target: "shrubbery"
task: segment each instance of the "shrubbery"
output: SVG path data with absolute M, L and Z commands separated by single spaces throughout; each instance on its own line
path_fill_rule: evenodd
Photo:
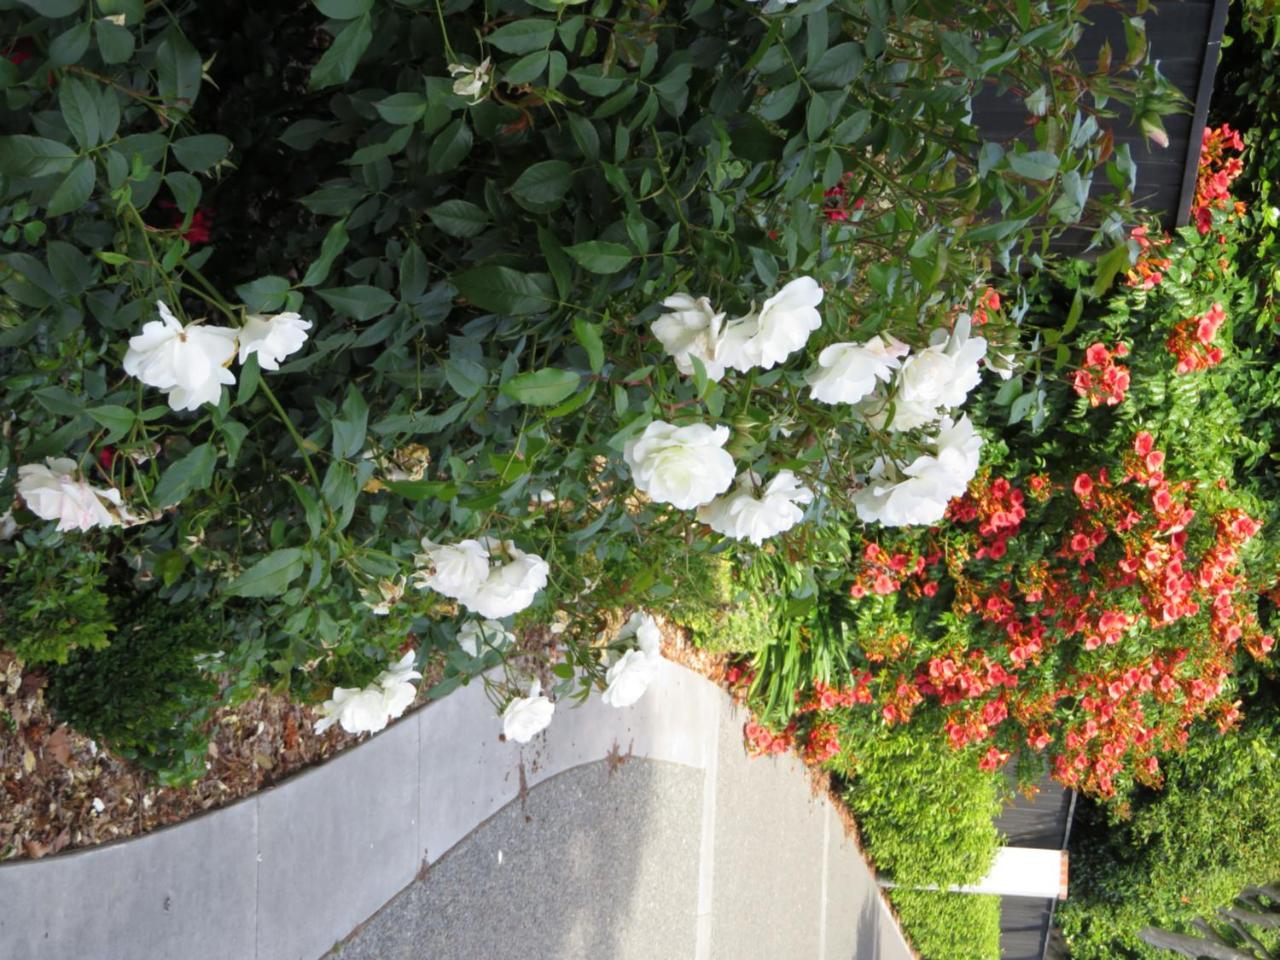
M 992 271 L 1039 264 L 1047 241 L 1067 228 L 1095 229 L 1117 268 L 1133 158 L 1105 129 L 1126 105 L 1157 138 L 1170 89 L 1146 58 L 1140 17 L 1130 20 L 1124 49 L 1100 69 L 1077 64 L 1074 45 L 1086 6 L 1067 2 L 989 9 L 960 3 L 809 0 L 795 6 L 696 2 L 667 9 L 632 2 L 336 0 L 311 3 L 147 6 L 135 0 L 25 0 L 0 12 L 0 35 L 14 38 L 0 64 L 0 210 L 9 221 L 0 267 L 0 390 L 11 413 L 0 465 L 24 543 L 47 550 L 40 517 L 110 558 L 115 588 L 204 603 L 226 621 L 221 637 L 229 667 L 312 698 L 397 654 L 408 635 L 449 655 L 446 685 L 479 671 L 454 655 L 462 607 L 542 621 L 571 608 L 556 692 L 567 697 L 605 679 L 593 612 L 617 604 L 614 570 L 648 567 L 634 600 L 659 611 L 675 591 L 681 557 L 725 549 L 717 533 L 761 541 L 808 517 L 778 549 L 803 574 L 794 599 L 808 605 L 831 576 L 805 530 L 847 527 L 868 470 L 882 483 L 919 454 L 932 458 L 936 505 L 963 485 L 982 445 L 957 407 L 980 378 L 984 345 L 955 316 L 976 304 Z M 923 375 L 879 387 L 854 417 L 830 400 L 875 348 L 891 370 L 909 349 Z M 974 97 L 990 88 L 1024 98 L 1031 130 L 1025 142 L 987 142 L 973 120 Z M 479 583 L 440 574 L 444 546 L 472 540 L 472 553 L 501 601 L 476 605 Z M 704 476 L 676 470 L 663 458 L 695 436 L 720 467 Z M 1002 320 L 985 327 L 996 367 L 1018 352 L 1016 325 Z M 963 377 L 928 376 L 940 364 L 963 365 Z M 947 450 L 965 461 L 948 475 Z
M 924 960 L 997 960 L 1000 956 L 1000 897 L 980 895 L 963 895 L 940 892 L 894 889 L 891 893 L 891 900 L 904 928 L 908 931 L 912 945 Z
M 0 589 L 4 595 L 4 603 L 0 605 L 0 633 L 7 637 L 6 644 L 22 660 L 31 663 L 65 663 L 71 651 L 99 649 L 106 646 L 114 628 L 103 569 L 105 558 L 98 553 L 69 549 L 52 551 L 16 544 L 12 556 L 0 562 Z
M 219 665 L 213 657 L 222 639 L 220 623 L 197 601 L 174 605 L 154 597 L 137 602 L 115 602 L 112 610 L 118 630 L 105 650 L 77 650 L 64 664 L 50 667 L 48 697 L 57 714 L 119 754 L 154 772 L 163 785 L 187 783 L 203 773 L 209 740 L 208 722 L 219 701 L 219 684 L 213 675 Z

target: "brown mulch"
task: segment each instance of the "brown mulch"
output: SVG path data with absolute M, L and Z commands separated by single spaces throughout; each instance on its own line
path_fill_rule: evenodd
M 315 709 L 290 702 L 287 695 L 264 692 L 237 706 L 218 710 L 214 719 L 205 775 L 188 788 L 156 786 L 152 776 L 60 722 L 44 700 L 44 680 L 38 671 L 26 671 L 11 654 L 0 652 L 0 861 L 40 857 L 142 834 L 241 799 L 302 769 L 324 761 L 360 740 L 335 726 L 319 736 L 314 732 Z

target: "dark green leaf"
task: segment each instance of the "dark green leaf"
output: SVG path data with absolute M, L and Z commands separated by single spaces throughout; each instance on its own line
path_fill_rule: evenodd
M 18 177 L 36 177 L 65 172 L 72 166 L 77 156 L 73 148 L 56 140 L 26 135 L 16 135 L 7 137 L 0 137 L 0 173 Z
M 272 312 L 278 310 L 283 306 L 290 288 L 290 283 L 286 278 L 278 276 L 266 276 L 236 287 L 236 293 L 245 304 L 249 312 L 256 313 Z
M 865 60 L 862 48 L 857 43 L 845 42 L 829 48 L 808 72 L 809 81 L 814 87 L 832 89 L 845 89 L 861 71 Z
M 335 457 L 341 459 L 350 459 L 359 454 L 363 447 L 366 434 L 368 418 L 368 407 L 361 393 L 355 386 L 350 385 L 339 414 L 331 423 L 332 435 L 332 450 Z
M 375 109 L 384 120 L 395 125 L 405 125 L 414 124 L 423 117 L 428 105 L 427 97 L 423 93 L 409 92 L 401 92 L 390 96 L 374 104 Z
M 170 26 L 156 52 L 156 58 L 159 94 L 169 103 L 189 109 L 198 97 L 203 71 L 200 55 L 176 26 Z
M 506 267 L 487 266 L 472 269 L 456 275 L 450 279 L 460 295 L 476 307 L 496 314 L 521 315 L 546 311 L 556 300 L 551 287 L 550 278 L 542 274 L 526 274 Z
M 589 241 L 565 248 L 566 252 L 577 262 L 586 269 L 597 274 L 613 274 L 625 268 L 633 258 L 631 252 L 621 244 L 604 241 Z
M 575 372 L 552 368 L 548 368 L 518 375 L 502 385 L 502 392 L 518 402 L 529 406 L 553 406 L 566 398 L 576 390 L 580 382 L 580 376 Z
M 373 5 L 373 0 L 313 0 L 316 7 L 324 16 L 336 19 L 346 20 L 353 19 L 369 12 Z
M 482 232 L 489 223 L 490 218 L 486 211 L 471 202 L 460 199 L 453 199 L 426 210 L 427 215 L 435 226 L 448 235 L 458 237 L 472 237 Z
M 87 51 L 91 40 L 91 25 L 85 22 L 72 27 L 55 38 L 49 45 L 48 60 L 53 66 L 66 66 L 78 63 Z
M 1058 171 L 1060 163 L 1059 158 L 1054 154 L 1047 151 L 1032 151 L 1025 153 L 1015 153 L 1008 156 L 1009 165 L 1014 172 L 1029 179 L 1040 181 L 1051 180 Z
M 310 73 L 309 84 L 312 89 L 320 89 L 346 82 L 351 76 L 372 39 L 372 19 L 368 12 L 347 23 L 338 34 Z
M 548 47 L 553 39 L 556 25 L 554 21 L 543 19 L 524 19 L 507 24 L 490 33 L 486 39 L 489 44 L 506 53 L 525 54 Z
M 20 0 L 27 6 L 42 16 L 53 18 L 69 16 L 81 10 L 84 5 L 84 0 Z
M 92 91 L 86 83 L 73 76 L 66 76 L 58 86 L 59 105 L 63 118 L 72 134 L 82 149 L 89 150 L 98 145 L 101 137 L 101 128 L 98 115 L 98 103 Z
M 525 169 L 512 185 L 510 194 L 520 205 L 535 213 L 549 212 L 559 207 L 572 184 L 573 168 L 569 163 L 559 160 L 549 160 L 536 163 Z
M 277 596 L 283 593 L 294 580 L 303 573 L 305 566 L 304 552 L 298 548 L 284 548 L 270 553 L 254 564 L 226 586 L 224 590 L 227 595 L 254 598 Z
M 589 366 L 593 373 L 600 374 L 604 364 L 604 351 L 601 333 L 602 325 L 590 323 L 581 317 L 573 319 L 573 328 L 575 337 L 587 353 Z
M 362 285 L 347 287 L 340 287 L 324 289 L 316 291 L 330 306 L 340 313 L 360 321 L 367 321 L 384 313 L 392 308 L 396 302 L 395 298 L 388 292 L 377 287 Z
M 103 19 L 94 20 L 94 28 L 98 49 L 104 63 L 111 65 L 123 63 L 129 60 L 133 54 L 136 42 L 133 32 L 127 28 Z
M 165 469 L 150 498 L 156 507 L 167 507 L 178 503 L 191 492 L 206 488 L 212 481 L 217 455 L 211 443 L 203 443 Z
M 172 144 L 172 151 L 177 160 L 190 172 L 204 172 L 226 158 L 232 146 L 228 138 L 215 134 L 202 134 L 177 139 Z
M 136 420 L 134 412 L 128 408 L 118 405 L 101 405 L 84 411 L 98 423 L 107 428 L 109 432 L 103 439 L 103 443 L 114 443 L 129 432 Z
M 86 204 L 92 194 L 95 182 L 95 167 L 93 161 L 89 156 L 80 159 L 56 189 L 50 199 L 47 209 L 48 216 L 58 216 L 78 210 Z
M 319 256 L 310 264 L 300 284 L 304 287 L 316 286 L 327 279 L 334 260 L 348 245 L 349 240 L 346 228 L 346 219 L 335 221 L 326 234 Z
M 456 168 L 470 151 L 473 141 L 472 131 L 463 118 L 459 117 L 451 121 L 432 141 L 428 151 L 428 169 L 434 173 L 446 173 Z

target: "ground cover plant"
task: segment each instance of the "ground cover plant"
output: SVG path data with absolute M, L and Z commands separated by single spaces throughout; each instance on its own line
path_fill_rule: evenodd
M 843 563 L 849 525 L 937 520 L 975 472 L 984 443 L 964 405 L 981 380 L 1008 373 L 1023 348 L 1006 313 L 978 329 L 992 273 L 1039 265 L 1049 239 L 1069 226 L 1094 229 L 1109 264 L 1128 262 L 1121 212 L 1135 167 L 1108 129 L 1122 107 L 1156 140 L 1174 97 L 1146 57 L 1140 16 L 1127 21 L 1125 46 L 1086 71 L 1073 48 L 1087 6 L 826 1 L 715 4 L 322 0 L 314 3 L 147 6 L 133 0 L 25 0 L 0 4 L 0 197 L 7 251 L 0 255 L 0 386 L 3 390 L 4 577 L 20 577 L 31 554 L 88 621 L 50 644 L 46 625 L 68 615 L 43 592 L 13 612 L 34 631 L 19 651 L 60 690 L 126 659 L 132 618 L 152 601 L 201 607 L 217 641 L 196 665 L 231 703 L 264 684 L 314 703 L 348 731 L 375 731 L 405 707 L 428 660 L 443 674 L 435 694 L 504 664 L 506 679 L 488 680 L 508 737 L 533 737 L 562 701 L 601 686 L 619 707 L 641 695 L 656 662 L 652 619 L 609 620 L 620 605 L 676 611 L 684 583 L 713 584 L 724 564 L 748 565 L 781 551 L 802 607 Z M 1004 142 L 984 141 L 970 107 L 987 88 L 1024 103 L 1028 135 Z M 193 742 L 163 775 L 189 777 Z M 723 617 L 723 589 L 699 613 Z

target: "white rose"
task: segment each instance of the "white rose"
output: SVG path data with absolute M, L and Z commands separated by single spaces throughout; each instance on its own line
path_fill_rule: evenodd
M 758 546 L 766 539 L 791 529 L 803 518 L 803 511 L 798 505 L 813 502 L 813 492 L 801 485 L 791 470 L 781 470 L 757 497 L 758 477 L 748 471 L 739 478 L 737 488 L 732 492 L 698 509 L 698 519 L 707 524 L 715 531 L 734 539 L 746 539 Z
M 657 672 L 661 658 L 651 656 L 638 649 L 628 651 L 609 668 L 606 674 L 607 687 L 602 696 L 603 702 L 610 706 L 620 708 L 631 706 L 645 693 Z
M 0 517 L 0 541 L 7 541 L 13 538 L 17 531 L 18 526 L 13 516 L 11 508 Z
M 936 461 L 931 457 L 920 457 L 902 472 L 881 457 L 874 463 L 866 485 L 852 497 L 859 518 L 868 523 L 877 522 L 887 526 L 928 525 L 942 520 L 949 498 L 929 469 Z M 917 476 L 906 472 L 915 470 Z
M 461 600 L 472 595 L 489 576 L 489 555 L 485 546 L 477 540 L 468 539 L 452 545 L 439 545 L 424 537 L 422 544 L 425 552 L 414 557 L 418 570 L 414 575 L 414 584 L 420 589 L 431 589 L 447 597 Z
M 667 503 L 681 509 L 690 509 L 706 503 L 727 489 L 733 481 L 735 470 L 732 458 L 723 448 L 730 435 L 728 427 L 699 424 L 681 427 L 662 421 L 654 421 L 648 425 L 641 436 L 626 442 L 624 458 L 631 470 L 636 487 L 656 502 Z
M 401 659 L 375 678 L 374 685 L 380 688 L 383 696 L 383 710 L 388 719 L 399 718 L 416 697 L 417 690 L 412 680 L 421 678 L 421 673 L 415 669 L 416 651 L 411 649 Z
M 448 70 L 451 76 L 456 78 L 452 86 L 453 92 L 459 96 L 470 98 L 473 105 L 484 99 L 486 87 L 489 83 L 491 78 L 491 58 L 487 57 L 475 68 L 459 64 L 448 64 Z
M 878 382 L 888 382 L 900 364 L 898 359 L 908 353 L 910 347 L 888 334 L 873 337 L 864 344 L 850 343 L 837 343 L 826 348 L 818 355 L 818 365 L 807 377 L 813 399 L 830 404 L 860 402 L 874 391 Z
M 633 639 L 637 648 L 625 652 L 613 662 L 606 672 L 606 688 L 602 696 L 603 702 L 615 708 L 622 708 L 632 705 L 645 693 L 659 669 L 664 659 L 660 651 L 661 634 L 655 619 L 647 613 L 636 611 L 619 631 L 615 640 L 621 642 Z
M 388 722 L 385 692 L 379 685 L 372 685 L 366 688 L 335 688 L 331 699 L 325 701 L 320 708 L 322 719 L 315 724 L 315 732 L 322 733 L 337 723 L 349 734 L 376 733 L 385 728 Z
M 670 311 L 661 315 L 651 326 L 652 331 L 675 361 L 677 369 L 686 376 L 695 373 L 690 357 L 696 357 L 703 365 L 709 380 L 718 381 L 723 377 L 725 366 L 717 357 L 721 327 L 725 314 L 716 312 L 707 297 L 694 298 L 684 293 L 677 293 L 664 300 L 662 305 Z
M 800 277 L 788 283 L 776 294 L 765 302 L 759 311 L 733 321 L 725 328 L 718 355 L 725 366 L 744 372 L 757 367 L 768 370 L 805 345 L 811 333 L 821 325 L 821 317 L 816 308 L 823 298 L 823 290 L 812 277 Z
M 460 601 L 469 609 L 488 619 L 500 619 L 522 611 L 532 604 L 537 594 L 547 583 L 550 566 L 539 556 L 522 551 L 511 542 L 486 538 L 485 543 L 491 554 L 503 551 L 510 558 L 509 562 L 490 570 L 485 580 L 468 595 L 460 596 Z
M 141 334 L 131 338 L 123 362 L 124 372 L 136 377 L 145 384 L 168 391 L 167 400 L 174 411 L 194 410 L 206 403 L 216 404 L 221 396 L 222 386 L 236 383 L 234 375 L 226 366 L 236 354 L 237 331 L 230 328 L 198 324 L 182 325 L 162 301 L 156 304 L 162 320 L 145 323 Z
M 975 431 L 967 414 L 954 423 L 950 418 L 943 418 L 936 441 L 938 452 L 932 465 L 928 465 L 930 475 L 949 499 L 963 495 L 979 466 L 983 439 Z
M 75 530 L 86 531 L 95 527 L 108 527 L 120 524 L 123 507 L 119 492 L 113 489 L 95 488 L 77 476 L 76 462 L 66 458 L 47 458 L 45 464 L 28 464 L 19 466 L 16 491 L 32 512 L 44 520 L 58 520 L 57 530 L 64 532 Z
M 943 329 L 935 330 L 931 338 L 931 345 L 903 362 L 899 376 L 898 399 L 918 408 L 932 408 L 939 416 L 943 409 L 960 406 L 981 377 L 980 362 L 985 355 L 987 345 L 984 338 L 969 338 L 970 322 L 966 314 L 957 319 L 954 331 L 949 334 Z M 908 429 L 895 423 L 896 429 Z
M 649 614 L 642 612 L 637 612 L 632 614 L 627 623 L 619 630 L 616 639 L 620 641 L 634 638 L 637 648 L 647 654 L 660 656 L 661 633 L 656 620 Z
M 903 432 L 922 426 L 934 423 L 939 419 L 939 412 L 936 405 L 905 400 L 900 394 L 891 399 L 882 388 L 878 388 L 858 406 L 856 411 L 875 429 L 888 429 L 895 432 Z
M 554 704 L 546 697 L 540 694 L 541 687 L 540 682 L 536 680 L 531 684 L 528 697 L 515 698 L 507 706 L 501 715 L 504 735 L 509 740 L 521 743 L 527 743 L 536 735 L 548 727 L 554 712 Z
M 294 312 L 287 312 L 271 316 L 248 315 L 244 325 L 239 332 L 239 362 L 243 365 L 251 354 L 257 353 L 259 366 L 263 370 L 278 371 L 280 361 L 301 349 L 308 337 L 307 332 L 313 325 Z
M 456 639 L 461 649 L 474 659 L 480 656 L 483 650 L 488 649 L 501 650 L 511 645 L 515 640 L 514 634 L 507 630 L 503 624 L 492 619 L 466 621 L 457 632 Z

